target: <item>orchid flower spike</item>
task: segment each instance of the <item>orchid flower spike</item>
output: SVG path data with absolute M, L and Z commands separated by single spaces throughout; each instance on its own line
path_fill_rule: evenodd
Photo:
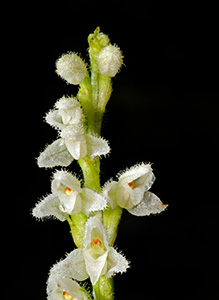
M 70 300 L 74 299 L 81 300 L 88 300 L 88 298 L 84 291 L 82 289 L 80 285 L 75 281 L 69 278 L 65 277 L 59 277 L 53 274 L 49 277 L 47 284 L 47 295 L 48 295 L 47 299 L 50 300 Z
M 84 247 L 76 249 L 69 253 L 66 258 L 55 265 L 54 265 L 50 272 L 56 274 L 59 276 L 63 276 L 70 277 L 76 280 L 82 281 L 90 277 L 92 284 L 95 285 L 98 280 L 100 276 L 105 276 L 106 279 L 111 277 L 116 273 L 120 272 L 121 273 L 125 272 L 129 266 L 129 264 L 125 257 L 121 254 L 117 252 L 114 248 L 109 246 L 106 233 L 104 228 L 102 224 L 97 217 L 90 217 L 87 222 L 85 228 L 84 243 Z
M 51 186 L 52 186 L 52 193 L 39 202 L 33 210 L 33 216 L 40 219 L 53 216 L 61 221 L 65 221 L 68 217 L 68 215 L 73 215 L 82 212 L 89 217 L 90 212 L 102 210 L 106 207 L 106 201 L 104 197 L 90 189 L 86 188 L 81 188 L 81 183 L 75 176 L 70 173 L 66 171 L 56 171 L 54 174 Z
M 132 214 L 138 216 L 144 216 L 152 214 L 156 214 L 162 212 L 168 206 L 163 204 L 157 196 L 149 191 L 155 179 L 152 169 L 150 164 L 146 164 L 142 163 L 143 164 L 133 166 L 133 167 L 118 175 L 118 181 L 110 181 L 106 183 L 103 189 L 103 193 L 106 197 L 108 201 L 110 206 L 115 209 L 117 205 L 128 210 Z

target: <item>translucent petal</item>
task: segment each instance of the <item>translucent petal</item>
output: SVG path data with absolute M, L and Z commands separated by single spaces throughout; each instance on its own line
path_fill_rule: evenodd
M 67 149 L 65 144 L 64 139 L 60 138 L 55 141 L 50 145 L 42 152 L 38 158 L 38 163 L 39 167 L 46 167 L 63 166 L 67 166 L 73 161 L 73 157 L 72 156 Z
M 60 220 L 60 221 L 64 221 L 67 219 L 68 215 L 60 210 L 60 202 L 57 196 L 53 194 L 51 194 L 38 203 L 36 205 L 32 212 L 33 216 L 40 219 L 47 217 L 51 217 L 53 216 Z
M 161 212 L 165 210 L 167 206 L 168 205 L 164 205 L 156 195 L 150 192 L 146 191 L 142 200 L 139 204 L 128 210 L 130 213 L 136 216 L 144 216 L 152 214 L 156 214 Z
M 107 141 L 102 138 L 98 138 L 89 134 L 86 134 L 87 148 L 88 156 L 92 159 L 97 156 L 104 155 L 108 154 L 110 152 L 110 148 Z

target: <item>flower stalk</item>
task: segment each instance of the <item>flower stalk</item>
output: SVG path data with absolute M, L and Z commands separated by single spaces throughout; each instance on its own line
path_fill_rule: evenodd
M 100 180 L 100 156 L 109 154 L 110 150 L 109 143 L 101 137 L 102 119 L 112 92 L 112 79 L 119 71 L 123 63 L 123 56 L 118 46 L 111 44 L 108 36 L 98 28 L 88 37 L 90 64 L 89 68 L 80 55 L 70 52 L 61 56 L 56 63 L 56 73 L 69 84 L 80 86 L 76 97 L 63 97 L 56 102 L 53 109 L 48 112 L 45 119 L 47 123 L 55 128 L 58 133 L 58 138 L 45 148 L 40 154 L 37 160 L 38 166 L 47 168 L 62 167 L 54 172 L 51 184 L 51 193 L 37 203 L 32 212 L 33 216 L 39 219 L 51 217 L 55 218 L 62 222 L 67 221 L 76 247 L 65 258 L 54 265 L 50 270 L 47 285 L 47 300 L 77 299 L 82 300 L 114 300 L 114 276 L 118 273 L 124 273 L 129 267 L 129 263 L 125 257 L 113 247 L 124 208 L 134 216 L 145 216 L 162 212 L 167 208 L 155 194 L 149 191 L 155 179 L 151 164 L 138 164 L 118 174 L 116 180 L 111 179 L 101 187 Z M 64 169 L 70 165 L 75 159 L 82 170 L 83 180 L 79 180 L 77 176 Z M 92 289 L 92 294 L 79 282 L 89 279 Z

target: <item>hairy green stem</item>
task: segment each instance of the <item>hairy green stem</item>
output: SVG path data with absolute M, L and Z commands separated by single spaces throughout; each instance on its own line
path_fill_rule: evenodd
M 113 300 L 114 298 L 113 293 L 114 295 L 114 281 L 112 277 L 107 279 L 103 276 L 100 276 L 100 277 L 97 282 L 93 287 L 94 295 L 94 299 L 97 300 Z

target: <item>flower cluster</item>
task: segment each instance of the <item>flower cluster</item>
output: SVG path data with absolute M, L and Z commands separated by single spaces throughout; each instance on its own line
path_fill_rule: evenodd
M 100 156 L 108 154 L 110 149 L 107 141 L 100 137 L 102 117 L 111 94 L 112 86 L 111 78 L 117 74 L 122 64 L 123 58 L 121 51 L 117 46 L 110 44 L 108 36 L 104 35 L 97 27 L 94 33 L 88 36 L 90 61 L 90 74 L 84 61 L 76 54 L 71 52 L 64 55 L 56 62 L 56 71 L 68 84 L 79 84 L 80 88 L 76 97 L 63 97 L 56 102 L 54 108 L 48 112 L 45 118 L 46 122 L 58 131 L 58 139 L 48 146 L 39 156 L 37 160 L 39 167 L 53 167 L 58 166 L 67 167 L 75 160 L 79 163 L 83 174 L 83 181 L 79 180 L 77 176 L 64 169 L 56 170 L 53 174 L 51 185 L 51 193 L 38 202 L 33 210 L 33 216 L 39 219 L 53 217 L 63 222 L 67 220 L 70 226 L 73 239 L 77 248 L 70 252 L 66 257 L 51 268 L 47 284 L 48 300 L 79 299 L 92 299 L 90 293 L 78 283 L 89 278 L 93 288 L 93 295 L 95 299 L 113 299 L 113 288 L 112 277 L 117 273 L 124 273 L 129 266 L 127 259 L 113 247 L 116 237 L 119 223 L 123 209 L 136 216 L 144 216 L 163 212 L 166 207 L 155 194 L 149 191 L 155 179 L 151 165 L 143 163 L 134 166 L 118 174 L 116 180 L 110 180 L 101 188 L 100 183 Z

